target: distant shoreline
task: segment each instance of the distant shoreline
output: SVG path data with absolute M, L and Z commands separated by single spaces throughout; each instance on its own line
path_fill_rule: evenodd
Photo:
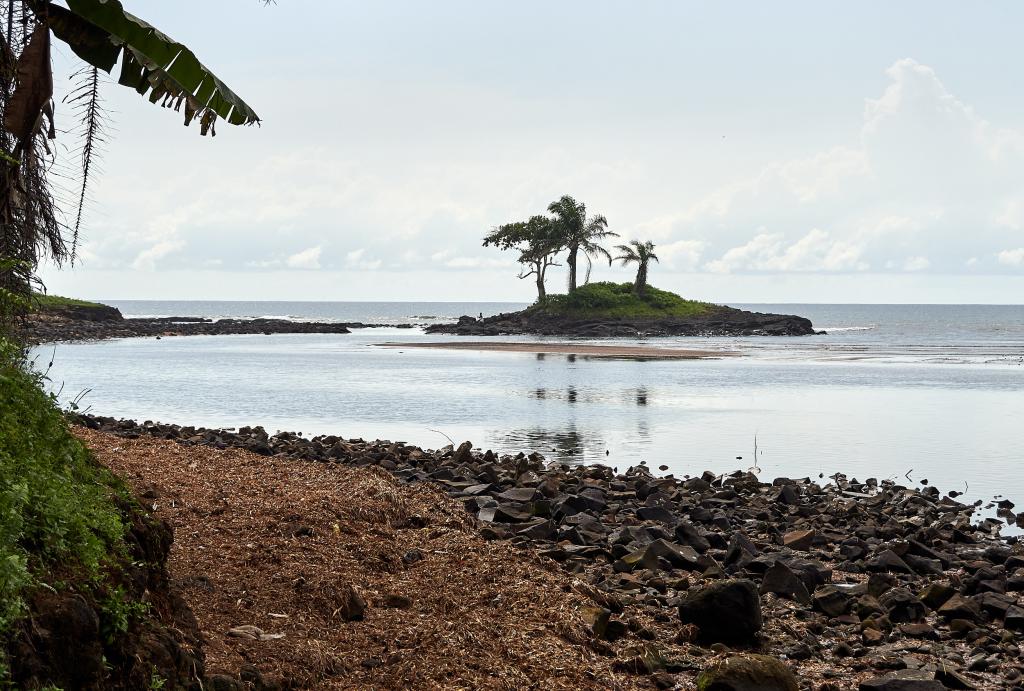
M 729 351 L 718 351 L 640 346 L 602 345 L 567 343 L 515 342 L 494 342 L 472 341 L 470 342 L 442 342 L 408 343 L 389 342 L 373 344 L 380 347 L 488 351 L 522 353 L 575 355 L 584 357 L 605 358 L 680 359 L 707 359 L 723 357 L 736 357 L 740 354 Z

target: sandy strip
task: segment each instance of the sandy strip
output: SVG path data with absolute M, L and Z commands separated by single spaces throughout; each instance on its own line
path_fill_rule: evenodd
M 639 346 L 602 345 L 563 343 L 468 341 L 457 342 L 388 342 L 374 345 L 391 348 L 423 348 L 548 354 L 568 354 L 586 357 L 605 358 L 685 359 L 703 359 L 736 356 L 740 353 L 729 351 L 717 351 Z

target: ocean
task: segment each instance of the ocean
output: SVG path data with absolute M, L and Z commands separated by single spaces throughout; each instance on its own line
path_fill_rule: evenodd
M 891 478 L 906 484 L 924 481 L 983 500 L 1008 497 L 1024 504 L 1024 433 L 1024 306 L 900 305 L 737 305 L 741 308 L 804 315 L 828 334 L 804 337 L 614 339 L 621 344 L 642 343 L 737 352 L 743 356 L 699 361 L 608 360 L 563 355 L 380 348 L 377 343 L 457 339 L 426 335 L 419 329 L 378 328 L 337 335 L 209 336 L 64 344 L 36 349 L 34 356 L 60 398 L 102 415 L 217 427 L 261 425 L 268 429 L 398 440 L 433 448 L 470 439 L 477 447 L 503 452 L 539 452 L 551 461 L 605 464 L 622 469 L 642 462 L 678 476 L 752 468 L 767 480 L 778 476 L 824 478 L 839 472 L 855 478 Z M 126 316 L 273 317 L 396 324 L 421 324 L 519 309 L 524 305 L 505 303 L 161 302 L 113 300 Z

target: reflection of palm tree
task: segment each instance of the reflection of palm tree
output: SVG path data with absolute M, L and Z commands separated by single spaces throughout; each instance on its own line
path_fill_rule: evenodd
M 567 401 L 570 403 L 577 403 L 577 391 L 575 387 L 569 386 L 567 392 Z
M 635 262 L 638 266 L 637 273 L 634 285 L 634 291 L 639 297 L 644 295 L 647 283 L 648 268 L 650 261 L 659 262 L 658 258 L 654 251 L 655 246 L 651 241 L 641 242 L 634 240 L 627 245 L 620 245 L 615 247 L 621 254 L 614 259 L 620 260 L 624 266 Z
M 559 229 L 563 245 L 569 252 L 567 263 L 569 268 L 568 289 L 570 293 L 577 289 L 577 266 L 578 254 L 581 250 L 588 263 L 585 284 L 589 279 L 592 256 L 603 256 L 611 263 L 611 254 L 597 243 L 608 237 L 618 237 L 618 234 L 607 229 L 608 221 L 602 214 L 587 218 L 585 204 L 578 202 L 567 194 L 549 205 L 548 211 L 553 214 Z
M 648 393 L 645 387 L 639 387 L 636 392 L 636 404 L 639 406 L 646 406 L 648 402 Z

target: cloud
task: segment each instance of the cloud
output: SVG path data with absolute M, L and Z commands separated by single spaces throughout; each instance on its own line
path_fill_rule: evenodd
M 1004 250 L 998 253 L 997 260 L 999 264 L 1012 267 L 1020 267 L 1024 266 L 1024 247 L 1021 248 Z
M 158 261 L 175 252 L 179 251 L 185 247 L 185 242 L 177 239 L 165 239 L 157 242 L 149 248 L 138 253 L 131 265 L 133 269 L 138 270 L 153 271 L 156 267 Z
M 290 256 L 285 260 L 285 265 L 289 268 L 307 270 L 315 270 L 321 268 L 320 261 L 322 250 L 321 246 L 314 246 Z
M 931 67 L 903 58 L 885 70 L 889 83 L 879 97 L 866 99 L 860 130 L 851 134 L 858 144 L 835 146 L 812 155 L 766 164 L 757 174 L 715 189 L 680 212 L 639 225 L 652 237 L 671 243 L 686 239 L 703 242 L 703 255 L 714 257 L 701 268 L 714 273 L 767 272 L 858 272 L 870 269 L 895 272 L 994 273 L 1016 265 L 996 254 L 1016 239 L 1024 223 L 1024 131 L 996 128 L 950 91 Z
M 922 271 L 927 269 L 931 266 L 931 262 L 927 257 L 921 256 L 913 256 L 906 259 L 903 265 L 903 270 L 910 272 Z
M 659 264 L 668 269 L 689 272 L 697 269 L 701 260 L 704 249 L 708 243 L 698 240 L 678 240 L 673 242 L 663 243 L 657 245 L 655 252 L 659 258 Z
M 349 269 L 373 271 L 381 267 L 383 261 L 379 260 L 369 260 L 365 258 L 366 251 L 364 247 L 356 250 L 351 251 L 346 254 L 345 267 Z
M 864 271 L 870 266 L 860 260 L 863 249 L 844 241 L 831 239 L 828 233 L 819 229 L 813 229 L 803 237 L 790 244 L 786 244 L 783 234 L 761 233 L 745 244 L 730 249 L 719 259 L 708 262 L 704 268 L 715 273 L 729 273 L 737 271 L 786 272 L 828 272 L 853 270 Z

